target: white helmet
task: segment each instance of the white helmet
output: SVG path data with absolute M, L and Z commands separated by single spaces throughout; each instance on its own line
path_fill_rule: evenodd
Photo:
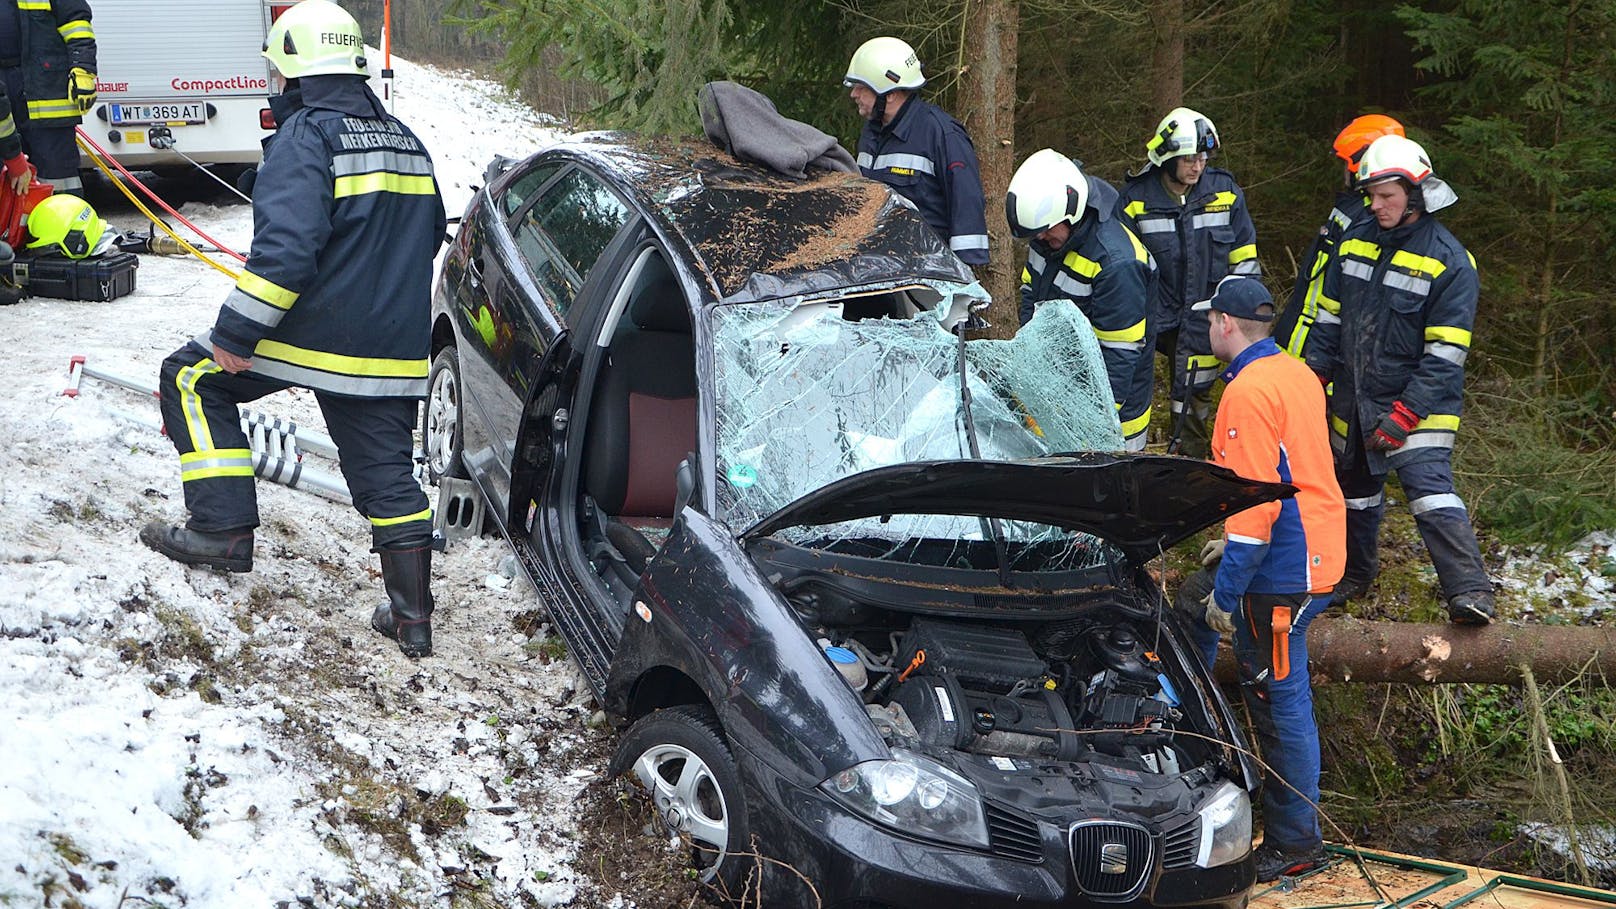
M 1418 210 L 1437 211 L 1457 201 L 1456 193 L 1443 181 L 1436 177 L 1428 155 L 1420 144 L 1403 136 L 1387 135 L 1377 139 L 1368 146 L 1359 160 L 1355 186 L 1362 191 L 1373 185 L 1401 179 L 1409 186 L 1410 207 Z
M 843 80 L 844 86 L 862 84 L 872 89 L 878 95 L 883 95 L 894 89 L 916 90 L 926 83 L 916 53 L 909 44 L 895 37 L 877 37 L 864 42 L 854 53 Z
M 262 56 L 266 57 L 281 75 L 289 79 L 313 75 L 350 74 L 368 76 L 365 48 L 359 25 L 349 13 L 330 0 L 301 0 L 278 17 L 269 29 Z
M 1147 156 L 1151 164 L 1160 166 L 1172 158 L 1203 153 L 1210 155 L 1214 154 L 1219 145 L 1216 128 L 1208 118 L 1193 109 L 1180 107 L 1172 110 L 1161 120 L 1155 133 L 1147 143 Z
M 1045 148 L 1029 156 L 1019 167 L 1010 181 L 1005 200 L 1006 219 L 1013 235 L 1019 238 L 1032 237 L 1056 224 L 1064 222 L 1074 224 L 1081 218 L 1087 205 L 1088 181 L 1076 163 L 1066 156 L 1052 149 Z

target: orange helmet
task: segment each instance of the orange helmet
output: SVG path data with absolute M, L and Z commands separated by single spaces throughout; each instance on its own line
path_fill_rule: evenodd
M 1339 133 L 1334 142 L 1334 152 L 1345 164 L 1349 171 L 1355 170 L 1362 155 L 1375 139 L 1385 135 L 1406 136 L 1403 125 L 1393 118 L 1379 114 L 1368 114 L 1356 118 Z

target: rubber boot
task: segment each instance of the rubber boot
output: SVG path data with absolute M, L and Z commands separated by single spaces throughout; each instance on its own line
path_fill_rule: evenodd
M 214 533 L 202 532 L 159 522 L 150 522 L 139 533 L 140 540 L 150 548 L 174 560 L 184 564 L 207 567 L 222 571 L 242 573 L 251 571 L 254 534 L 252 528 Z
M 423 657 L 432 655 L 430 620 L 434 605 L 430 589 L 431 548 L 428 544 L 399 549 L 379 549 L 384 585 L 388 600 L 375 609 L 371 623 L 374 630 L 398 643 L 400 651 L 407 657 Z

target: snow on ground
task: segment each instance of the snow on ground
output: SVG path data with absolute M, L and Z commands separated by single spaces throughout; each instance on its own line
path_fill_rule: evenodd
M 1500 574 L 1502 587 L 1518 605 L 1521 616 L 1564 614 L 1584 617 L 1616 609 L 1616 533 L 1601 531 L 1589 534 L 1565 552 L 1546 560 L 1543 553 L 1528 548 L 1510 552 Z
M 0 904 L 85 906 L 447 905 L 456 893 L 476 893 L 490 905 L 597 905 L 622 899 L 595 888 L 576 852 L 578 795 L 601 771 L 601 734 L 586 724 L 594 709 L 570 662 L 551 662 L 516 626 L 539 606 L 500 542 L 485 539 L 456 544 L 434 565 L 436 658 L 412 663 L 367 627 L 381 591 L 367 526 L 351 509 L 306 492 L 261 483 L 255 572 L 228 576 L 181 566 L 142 547 L 135 535 L 145 521 L 184 519 L 176 456 L 155 425 L 155 402 L 138 394 L 88 380 L 79 398 L 62 397 L 69 357 L 82 353 L 93 367 L 153 383 L 163 357 L 210 323 L 232 279 L 194 260 L 144 256 L 135 294 L 108 304 L 31 299 L 0 312 L 0 556 Z M 526 155 L 550 136 L 536 116 L 489 82 L 397 61 L 397 111 L 431 149 L 451 215 L 459 214 L 493 154 Z M 184 213 L 220 240 L 244 251 L 252 233 L 249 207 L 192 204 Z M 261 410 L 320 427 L 313 395 L 293 391 L 261 401 Z M 107 207 L 118 226 L 137 229 L 139 216 Z

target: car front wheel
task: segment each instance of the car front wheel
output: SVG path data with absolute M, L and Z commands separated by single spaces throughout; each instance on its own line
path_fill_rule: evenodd
M 429 479 L 435 484 L 444 477 L 463 478 L 467 476 L 463 463 L 462 438 L 462 393 L 456 347 L 449 346 L 442 349 L 433 360 L 429 374 L 429 385 L 423 424 L 423 443 Z
M 739 901 L 748 890 L 748 876 L 756 866 L 747 828 L 744 798 L 736 766 L 722 730 L 711 710 L 704 706 L 686 705 L 655 711 L 636 722 L 623 737 L 611 762 L 612 775 L 629 773 L 649 792 L 656 813 L 673 833 L 687 842 L 700 880 L 728 899 Z

